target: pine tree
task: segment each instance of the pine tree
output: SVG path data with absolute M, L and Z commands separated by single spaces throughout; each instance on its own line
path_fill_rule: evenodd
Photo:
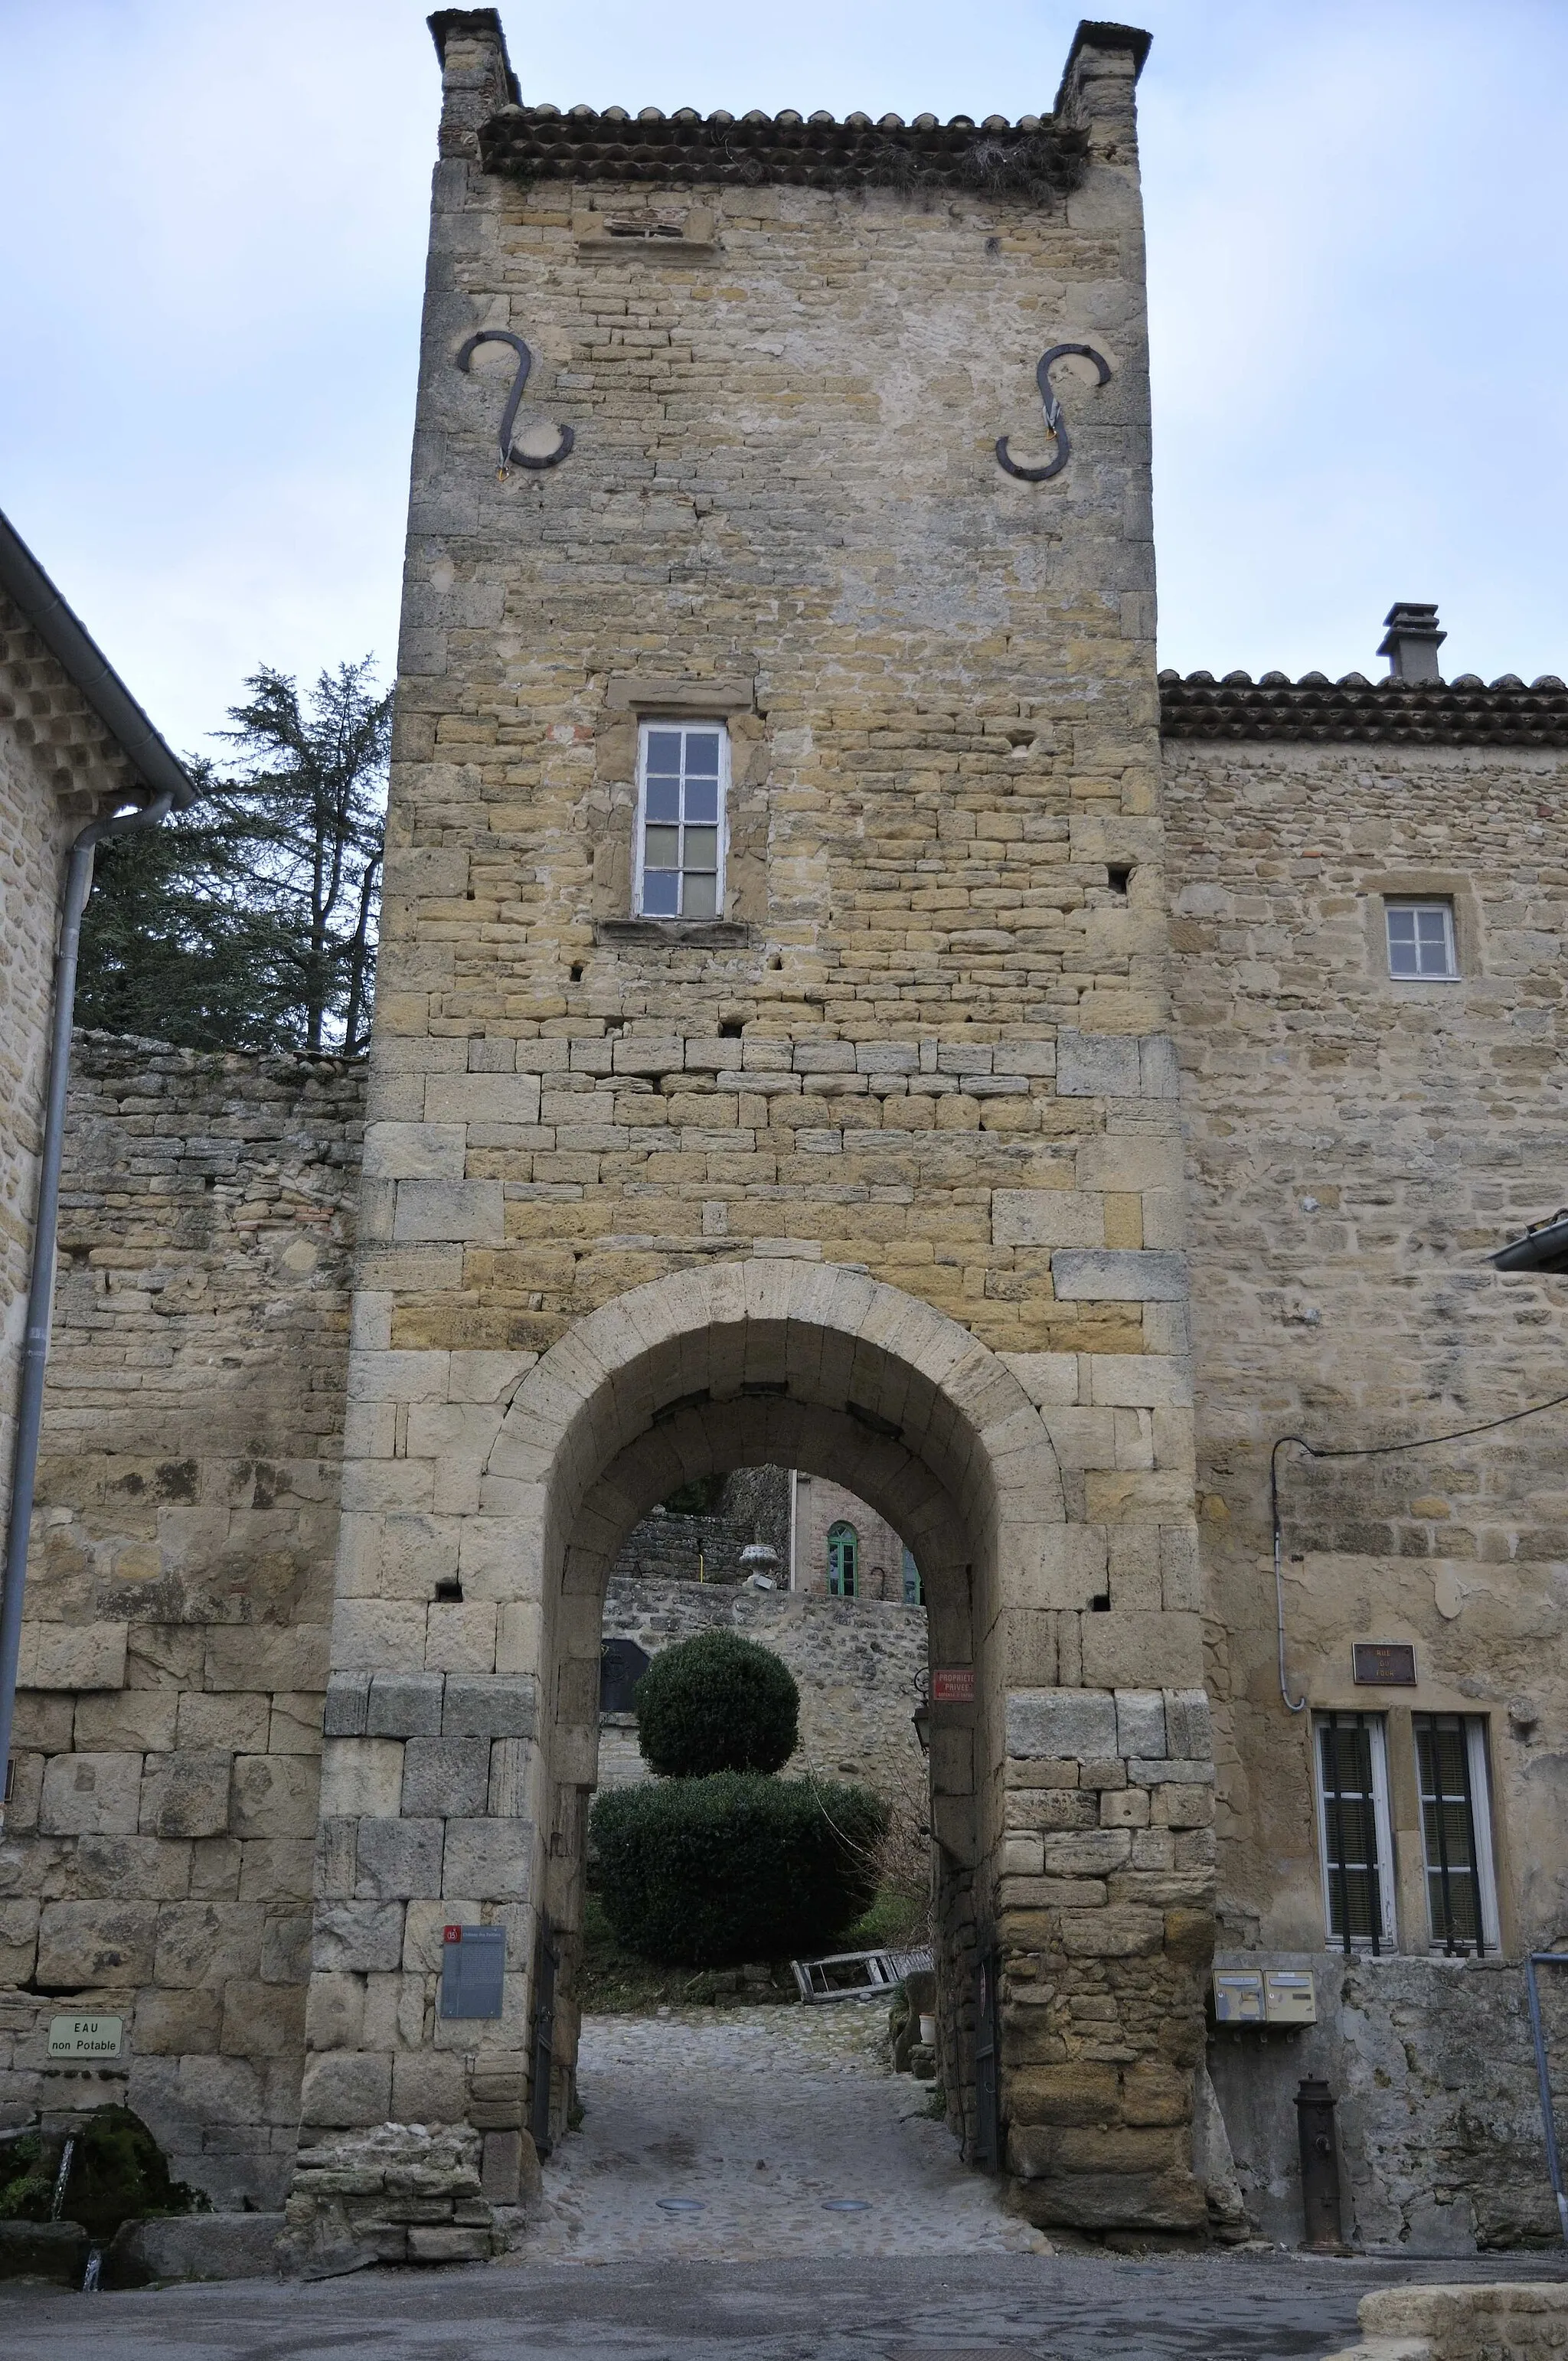
M 236 750 L 233 777 L 203 759 L 190 765 L 203 791 L 197 804 L 162 827 L 101 846 L 82 934 L 77 1021 L 104 1030 L 145 1034 L 189 1047 L 361 1053 L 367 1040 L 373 996 L 391 695 L 375 693 L 368 659 L 323 673 L 304 702 L 293 679 L 263 664 L 247 681 L 247 700 L 228 709 L 229 729 L 217 734 Z

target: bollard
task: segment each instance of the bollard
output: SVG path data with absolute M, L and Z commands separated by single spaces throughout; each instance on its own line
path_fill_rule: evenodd
M 1319 2079 L 1303 2079 L 1297 2096 L 1306 2246 L 1332 2250 L 1343 2246 L 1334 2124 L 1335 2102 L 1326 2082 Z

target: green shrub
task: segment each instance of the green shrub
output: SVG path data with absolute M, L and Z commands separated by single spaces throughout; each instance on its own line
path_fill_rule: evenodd
M 722 1771 L 767 1773 L 780 1768 L 795 1750 L 799 1691 L 784 1663 L 766 1649 L 729 1632 L 714 1631 L 679 1643 L 659 1653 L 634 1691 L 641 1752 L 653 1771 L 674 1778 L 699 1777 Z
M 808 1954 L 828 1949 L 867 1906 L 876 1888 L 876 1850 L 889 1817 L 881 1798 L 863 1788 L 724 1772 L 704 1777 L 659 1782 L 600 1793 L 591 1820 L 603 1910 L 618 1940 L 628 1949 L 663 1963 L 713 1967 Z

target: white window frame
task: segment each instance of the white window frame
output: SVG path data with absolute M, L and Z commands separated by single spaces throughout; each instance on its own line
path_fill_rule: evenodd
M 637 765 L 637 805 L 635 820 L 633 914 L 661 925 L 707 924 L 723 918 L 725 908 L 730 774 L 730 746 L 728 724 L 721 716 L 691 714 L 658 715 L 650 713 L 640 717 Z M 645 840 L 647 826 L 647 755 L 650 732 L 669 730 L 716 731 L 719 741 L 718 782 L 718 844 L 714 919 L 687 920 L 685 913 L 649 913 L 644 906 Z
M 1394 1954 L 1398 1948 L 1396 1872 L 1389 1807 L 1386 1715 L 1342 1708 L 1342 1714 L 1358 1713 L 1368 1731 L 1380 1923 L 1378 1930 L 1379 1954 Z M 1333 1927 L 1327 1805 L 1322 1773 L 1321 1731 L 1334 1717 L 1332 1708 L 1313 1713 L 1311 1737 L 1312 1780 L 1317 1814 L 1326 1944 L 1330 1949 L 1343 1951 L 1345 1938 Z M 1369 1941 L 1352 1938 L 1351 1949 L 1358 1956 L 1372 1956 Z
M 1464 1726 L 1469 1771 L 1482 1934 L 1489 1955 L 1496 1958 L 1502 1949 L 1492 1834 L 1486 1720 L 1486 1716 L 1458 1715 Z M 1415 1760 L 1418 1810 L 1421 1828 L 1424 1905 L 1430 1949 L 1435 1956 L 1447 1956 L 1446 1946 L 1431 1927 L 1431 1879 L 1438 1870 L 1427 1852 L 1425 1814 L 1418 1753 Z M 1412 1752 L 1415 1747 L 1415 1733 L 1412 1726 Z
M 1384 896 L 1385 948 L 1390 980 L 1399 983 L 1458 982 L 1460 977 L 1454 911 L 1452 898 L 1441 895 L 1391 895 Z M 1447 964 L 1442 972 L 1401 972 L 1396 970 L 1390 921 L 1394 912 L 1439 913 L 1442 921 L 1444 949 Z M 1418 958 L 1420 952 L 1418 919 Z

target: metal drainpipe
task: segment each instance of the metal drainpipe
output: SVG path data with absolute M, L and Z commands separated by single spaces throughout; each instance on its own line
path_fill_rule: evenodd
M 45 1119 L 16 1425 L 3 1595 L 0 1598 L 0 1830 L 3 1834 L 22 1624 L 22 1614 L 52 1305 L 59 1191 L 70 1064 L 81 923 L 92 886 L 94 850 L 100 840 L 160 824 L 171 809 L 175 796 L 168 791 L 133 812 L 93 822 L 80 833 L 70 848 L 55 966 L 53 1008 Z
M 796 1558 L 796 1509 L 798 1487 L 798 1470 L 792 1467 L 789 1472 L 789 1502 L 788 1543 L 789 1561 L 787 1587 L 792 1593 L 796 1587 L 795 1562 Z

